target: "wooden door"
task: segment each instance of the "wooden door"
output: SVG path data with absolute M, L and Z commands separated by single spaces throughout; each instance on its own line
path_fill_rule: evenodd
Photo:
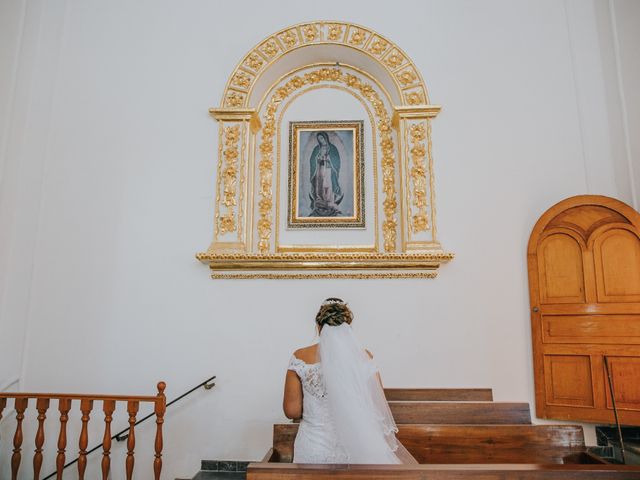
M 528 247 L 528 263 L 537 417 L 545 418 L 615 423 L 604 362 L 607 356 L 612 374 L 616 404 L 619 410 L 621 424 L 640 425 L 640 214 L 623 202 L 603 196 L 584 195 L 567 199 L 550 208 L 537 222 L 532 232 Z

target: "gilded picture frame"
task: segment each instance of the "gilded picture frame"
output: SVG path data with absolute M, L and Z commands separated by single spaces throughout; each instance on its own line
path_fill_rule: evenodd
M 350 120 L 348 121 L 289 121 L 288 219 L 287 228 L 365 228 L 363 120 Z

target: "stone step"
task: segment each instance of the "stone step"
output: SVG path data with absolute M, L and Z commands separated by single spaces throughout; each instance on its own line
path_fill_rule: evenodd
M 202 470 L 194 476 L 192 480 L 246 480 L 246 472 L 230 472 L 210 471 Z
M 246 471 L 249 461 L 221 460 L 203 460 L 201 463 L 201 470 L 190 480 L 242 480 L 246 479 Z

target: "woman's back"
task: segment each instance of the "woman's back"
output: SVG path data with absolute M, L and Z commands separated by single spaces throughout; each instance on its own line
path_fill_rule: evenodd
M 344 450 L 339 444 L 330 416 L 328 404 L 328 396 L 322 372 L 322 366 L 317 357 L 317 344 L 312 346 L 297 350 L 290 359 L 288 370 L 295 372 L 299 379 L 303 390 L 303 398 L 302 417 L 294 446 L 294 463 L 347 463 L 348 458 Z

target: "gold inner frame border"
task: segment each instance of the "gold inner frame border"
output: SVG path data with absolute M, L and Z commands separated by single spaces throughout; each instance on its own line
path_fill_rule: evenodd
M 318 224 L 324 223 L 327 228 L 364 228 L 365 220 L 364 194 L 365 188 L 364 173 L 365 163 L 364 159 L 365 151 L 363 141 L 364 120 L 336 120 L 322 121 L 310 120 L 308 121 L 289 121 L 289 156 L 288 161 L 289 167 L 288 186 L 289 190 L 288 201 L 288 228 L 295 228 L 299 225 L 312 228 Z M 354 182 L 352 200 L 354 207 L 354 215 L 347 217 L 300 217 L 298 210 L 298 177 L 301 161 L 298 150 L 301 133 L 307 131 L 313 132 L 320 130 L 343 130 L 352 132 L 354 141 L 352 147 L 353 165 L 351 169 Z M 276 132 L 281 133 L 280 127 Z

